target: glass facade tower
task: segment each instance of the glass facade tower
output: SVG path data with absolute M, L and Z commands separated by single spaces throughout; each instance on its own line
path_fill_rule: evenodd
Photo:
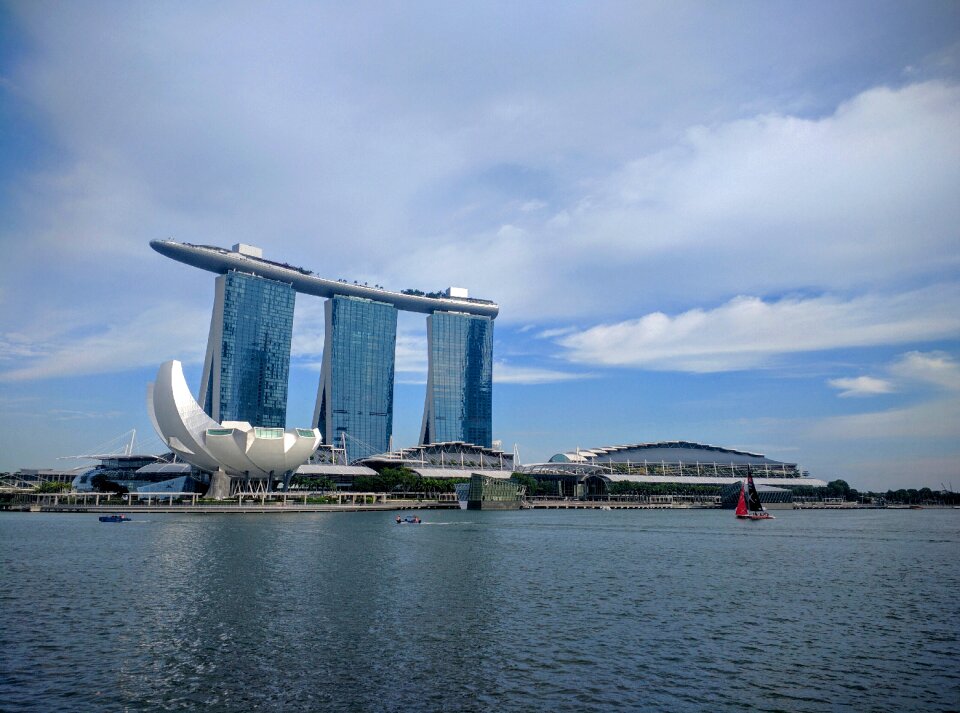
M 367 299 L 337 295 L 325 302 L 325 332 L 321 376 L 313 422 L 320 430 L 325 442 L 336 447 L 345 447 L 348 462 L 389 450 L 393 421 L 393 400 L 397 309 L 392 305 Z
M 215 301 L 200 390 L 204 411 L 216 421 L 245 421 L 257 427 L 285 428 L 291 340 L 295 298 L 295 292 L 290 284 L 231 270 L 217 278 L 215 284 Z
M 427 317 L 428 347 L 428 371 L 426 399 L 420 439 L 422 444 L 456 441 L 460 441 L 490 448 L 492 444 L 492 354 L 493 320 L 489 317 L 446 312 L 435 312 Z

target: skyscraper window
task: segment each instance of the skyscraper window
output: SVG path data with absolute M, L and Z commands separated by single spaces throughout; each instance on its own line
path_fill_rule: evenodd
M 325 442 L 337 447 L 345 446 L 348 461 L 388 451 L 393 423 L 393 398 L 397 309 L 391 305 L 357 297 L 335 296 L 325 302 L 325 334 L 323 360 L 314 422 L 323 435 Z
M 490 448 L 492 444 L 492 354 L 493 320 L 487 317 L 445 312 L 436 312 L 427 317 L 428 347 L 428 375 L 426 399 L 420 439 L 422 443 L 461 441 Z
M 203 408 L 216 421 L 248 421 L 252 426 L 285 428 L 288 387 L 288 380 L 295 292 L 291 285 L 231 270 L 216 279 L 216 295 L 201 385 Z

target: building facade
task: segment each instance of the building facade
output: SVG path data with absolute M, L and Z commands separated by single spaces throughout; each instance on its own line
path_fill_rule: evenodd
M 428 351 L 428 373 L 425 405 L 420 440 L 422 444 L 459 441 L 489 448 L 492 446 L 492 364 L 493 320 L 488 317 L 448 312 L 436 312 L 427 317 Z
M 290 354 L 295 297 L 295 292 L 290 284 L 236 271 L 230 271 L 215 279 L 215 299 L 200 391 L 204 411 L 215 421 L 245 421 L 258 426 L 284 428 L 286 419 Z
M 397 311 L 428 314 L 428 380 L 420 443 L 464 442 L 488 448 L 492 446 L 492 326 L 500 307 L 490 300 L 471 298 L 464 287 L 428 293 L 413 289 L 395 290 L 321 277 L 304 268 L 263 258 L 261 249 L 237 243 L 232 249 L 164 240 L 150 242 L 154 250 L 170 258 L 218 274 L 217 291 L 199 399 L 208 415 L 220 421 L 237 420 L 264 427 L 284 427 L 294 300 L 296 292 L 326 299 L 326 329 L 322 371 L 313 421 L 328 443 L 346 447 L 349 461 L 389 451 L 393 424 L 393 392 Z
M 397 309 L 392 305 L 364 298 L 335 296 L 326 301 L 324 347 L 320 381 L 314 415 L 314 424 L 320 431 L 326 443 L 345 448 L 348 462 L 389 450 L 393 424 L 393 405 Z

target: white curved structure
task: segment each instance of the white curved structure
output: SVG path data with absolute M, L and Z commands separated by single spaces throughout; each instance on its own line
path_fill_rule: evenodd
M 492 301 L 467 297 L 461 288 L 452 288 L 447 295 L 430 296 L 399 292 L 320 277 L 305 269 L 264 259 L 258 249 L 253 253 L 248 245 L 243 252 L 239 250 L 231 251 L 219 247 L 176 242 L 169 240 L 150 240 L 151 247 L 164 256 L 202 269 L 221 274 L 235 270 L 290 284 L 297 292 L 328 298 L 336 295 L 353 296 L 391 304 L 401 310 L 431 314 L 437 311 L 451 311 L 494 318 L 499 314 L 499 306 Z
M 148 386 L 148 411 L 157 433 L 170 449 L 185 461 L 203 470 L 213 472 L 221 469 L 229 474 L 258 479 L 277 477 L 295 469 L 306 462 L 322 440 L 318 429 L 288 429 L 252 427 L 249 423 L 226 421 L 220 425 L 204 412 L 191 393 L 184 377 L 181 362 L 174 360 L 161 365 L 154 383 Z

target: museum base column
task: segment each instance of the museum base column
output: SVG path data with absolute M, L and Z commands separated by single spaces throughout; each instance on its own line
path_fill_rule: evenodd
M 211 475 L 210 486 L 205 497 L 221 500 L 230 497 L 230 478 L 223 469 L 219 469 Z

